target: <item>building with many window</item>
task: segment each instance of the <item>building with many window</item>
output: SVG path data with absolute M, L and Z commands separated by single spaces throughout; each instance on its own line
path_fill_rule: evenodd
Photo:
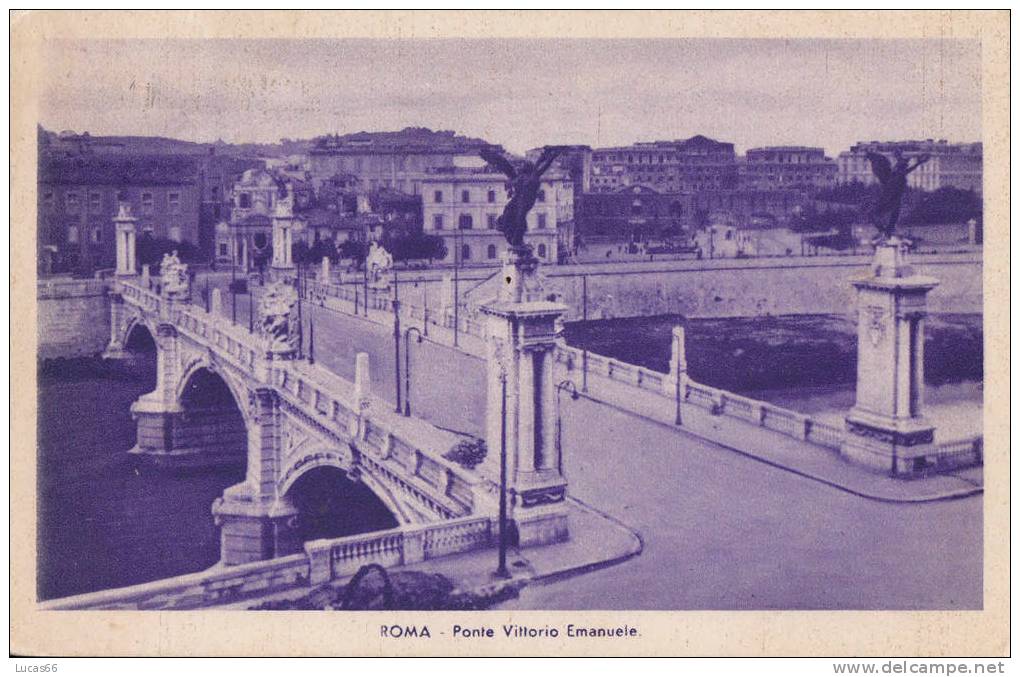
M 489 145 L 484 140 L 460 136 L 451 131 L 433 131 L 426 128 L 407 128 L 398 132 L 362 132 L 345 135 L 329 135 L 317 138 L 309 154 L 309 176 L 317 189 L 321 183 L 336 175 L 352 174 L 358 177 L 365 193 L 384 188 L 414 195 L 422 194 L 422 183 L 430 170 L 461 165 L 465 159 L 469 164 L 477 160 L 479 149 Z
M 884 154 L 891 159 L 897 151 L 910 160 L 928 154 L 931 159 L 908 176 L 908 186 L 930 192 L 947 186 L 982 193 L 983 161 L 983 143 L 962 143 L 952 144 L 945 140 L 927 140 L 917 141 L 859 142 L 838 156 L 837 182 L 842 184 L 857 182 L 868 184 L 877 182 L 867 156 L 867 152 L 876 152 Z
M 446 263 L 459 263 L 463 265 L 497 265 L 503 260 L 507 245 L 504 235 L 498 229 L 497 222 L 508 200 L 505 176 L 489 167 L 455 167 L 433 170 L 422 181 L 422 201 L 423 229 L 426 234 L 443 237 L 447 250 Z M 533 246 L 535 255 L 543 262 L 554 263 L 558 261 L 558 227 L 562 219 L 565 225 L 573 218 L 573 183 L 565 172 L 551 170 L 544 176 L 536 204 L 528 215 L 528 229 L 524 240 Z
M 86 154 L 41 154 L 39 159 L 37 228 L 41 269 L 45 272 L 87 271 L 113 266 L 115 259 L 115 234 L 112 219 L 117 214 L 120 203 L 127 203 L 137 220 L 138 238 L 149 236 L 198 245 L 201 190 L 199 179 L 199 164 L 195 157 L 156 155 L 98 155 Z
M 800 146 L 775 146 L 748 149 L 739 170 L 739 181 L 741 189 L 766 190 L 781 190 L 795 188 L 809 189 L 826 188 L 833 186 L 836 178 L 837 166 L 833 160 L 825 156 L 824 149 Z
M 738 166 L 733 144 L 698 135 L 684 140 L 637 143 L 630 146 L 593 149 L 591 157 L 591 192 L 614 192 L 625 186 L 642 184 L 662 193 L 674 193 L 736 188 L 738 180 Z

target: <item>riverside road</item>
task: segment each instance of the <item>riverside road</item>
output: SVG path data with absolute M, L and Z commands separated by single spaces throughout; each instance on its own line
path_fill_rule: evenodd
M 982 497 L 918 504 L 893 504 L 862 498 L 757 461 L 710 442 L 593 401 L 563 399 L 564 463 L 572 495 L 639 531 L 645 545 L 642 555 L 615 566 L 552 583 L 528 586 L 508 607 L 527 609 L 975 609 L 982 608 Z M 444 427 L 479 435 L 484 417 L 484 363 L 451 348 L 425 343 L 412 345 L 412 411 Z M 374 392 L 394 401 L 394 358 L 392 329 L 308 303 L 303 308 L 315 322 L 315 359 L 352 379 L 355 353 L 370 353 Z M 246 298 L 239 302 L 239 321 L 246 322 Z

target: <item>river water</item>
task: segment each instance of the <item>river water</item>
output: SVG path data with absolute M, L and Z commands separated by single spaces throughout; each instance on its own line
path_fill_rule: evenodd
M 40 600 L 149 581 L 201 570 L 215 564 L 219 556 L 218 531 L 213 522 L 210 505 L 227 487 L 244 479 L 243 467 L 196 471 L 158 470 L 139 465 L 127 452 L 135 442 L 135 426 L 128 408 L 136 398 L 154 388 L 155 365 L 127 369 L 95 360 L 77 360 L 47 365 L 39 373 L 38 510 L 38 596 Z

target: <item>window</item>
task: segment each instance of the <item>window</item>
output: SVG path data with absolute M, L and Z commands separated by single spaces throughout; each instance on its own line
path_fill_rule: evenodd
M 65 208 L 67 213 L 78 213 L 79 209 L 79 194 L 76 192 L 65 193 Z
M 75 225 L 70 225 L 68 228 L 67 239 L 68 243 L 76 244 L 79 240 L 78 231 L 78 227 Z
M 631 211 L 632 216 L 640 216 L 643 210 L 643 206 L 641 200 L 637 199 L 632 202 Z
M 141 197 L 142 213 L 149 215 L 153 214 L 154 209 L 153 208 L 153 197 L 152 193 L 146 193 L 142 193 Z
M 101 230 L 98 226 L 92 229 L 91 238 L 92 242 L 97 244 L 101 242 Z
M 224 257 L 228 256 L 228 243 L 220 242 L 218 248 L 219 256 Z
M 469 245 L 465 244 L 461 246 L 461 260 L 469 260 L 471 257 L 471 250 Z
M 101 193 L 97 191 L 89 192 L 89 210 L 91 214 L 97 214 L 101 213 L 102 207 L 102 198 Z
M 462 229 L 469 229 L 473 228 L 473 217 L 469 214 L 460 214 L 458 222 L 458 227 Z
M 537 201 L 540 202 L 544 203 L 546 200 L 545 190 L 539 190 L 537 194 Z
M 498 229 L 498 215 L 489 213 L 487 216 L 487 225 L 489 229 Z
M 45 211 L 52 211 L 54 204 L 54 194 L 52 191 L 48 191 L 42 194 L 42 201 Z
M 539 244 L 537 247 L 537 254 L 539 258 L 545 258 L 547 253 L 546 244 Z
M 245 209 L 250 208 L 252 204 L 251 197 L 250 193 L 244 192 L 239 195 L 238 202 L 238 207 Z
M 181 212 L 180 198 L 181 196 L 179 192 L 168 193 L 168 206 L 170 214 L 180 214 Z
M 118 190 L 117 193 L 117 198 L 118 202 L 128 202 L 128 194 L 126 190 Z
M 443 201 L 443 192 L 438 190 L 434 192 L 434 202 L 437 203 L 442 203 Z
M 543 229 L 547 227 L 547 215 L 544 213 L 539 213 L 537 216 L 537 226 L 539 229 Z
M 490 203 L 494 203 L 496 200 L 496 191 L 494 190 L 489 190 L 487 193 L 487 201 Z
M 491 260 L 496 258 L 497 254 L 497 250 L 495 244 L 490 244 L 487 248 L 487 258 Z
M 462 203 L 469 203 L 470 201 L 470 191 L 465 189 L 466 190 L 462 190 L 461 195 L 461 199 Z
M 444 227 L 444 219 L 442 214 L 435 214 L 433 217 L 433 228 L 436 230 L 442 230 Z

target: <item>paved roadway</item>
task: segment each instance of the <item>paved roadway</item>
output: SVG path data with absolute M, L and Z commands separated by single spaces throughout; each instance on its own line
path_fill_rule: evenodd
M 637 528 L 645 542 L 644 554 L 623 564 L 550 584 L 531 586 L 506 607 L 534 609 L 913 609 L 981 608 L 982 601 L 982 497 L 917 505 L 889 504 L 863 499 L 736 454 L 704 440 L 590 401 L 563 399 L 565 468 L 573 495 Z M 478 434 L 483 417 L 484 372 L 480 360 L 441 346 L 421 344 L 412 355 L 413 383 L 430 383 L 426 388 L 412 384 L 414 413 L 443 426 Z M 314 309 L 317 359 L 351 379 L 355 352 L 370 353 L 375 391 L 393 400 L 393 344 L 390 330 L 321 308 Z

